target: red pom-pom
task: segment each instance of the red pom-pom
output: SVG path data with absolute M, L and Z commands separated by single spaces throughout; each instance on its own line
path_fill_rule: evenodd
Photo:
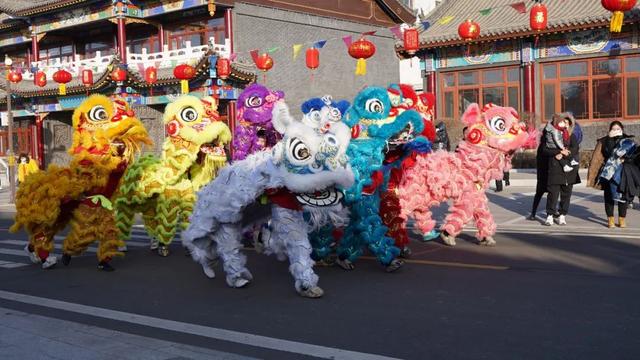
M 361 125 L 357 124 L 355 126 L 351 128 L 351 135 L 352 139 L 355 139 L 359 137 L 360 133 L 360 126 Z
M 468 132 L 467 137 L 467 141 L 468 141 L 473 144 L 477 144 L 482 141 L 483 137 L 483 136 L 482 132 L 478 129 L 477 128 Z
M 166 125 L 166 130 L 167 134 L 171 136 L 175 136 L 178 132 L 179 128 L 179 125 L 177 121 L 173 120 Z

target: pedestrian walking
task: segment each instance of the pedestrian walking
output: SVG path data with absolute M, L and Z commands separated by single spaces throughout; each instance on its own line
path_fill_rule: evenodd
M 9 167 L 6 161 L 2 158 L 0 158 L 0 167 L 1 165 L 4 169 L 6 174 L 7 174 L 7 179 L 9 176 Z M 0 176 L 0 191 L 2 188 L 2 176 Z
M 605 211 L 608 219 L 607 225 L 610 229 L 615 227 L 614 209 L 616 201 L 618 205 L 618 226 L 622 228 L 626 227 L 625 219 L 628 205 L 626 200 L 638 195 L 638 186 L 640 186 L 640 172 L 638 168 L 638 151 L 625 151 L 630 149 L 629 144 L 633 136 L 624 133 L 624 127 L 620 121 L 610 122 L 608 135 L 598 139 L 589 167 L 588 174 L 587 186 L 604 190 Z
M 579 127 L 571 113 L 566 112 L 553 115 L 553 119 L 554 123 L 563 122 L 567 123 L 568 140 L 563 149 L 557 147 L 548 142 L 544 141 L 541 143 L 542 151 L 546 158 L 548 167 L 547 174 L 547 203 L 546 207 L 547 217 L 544 225 L 550 226 L 554 224 L 554 220 L 560 225 L 566 225 L 566 218 L 569 208 L 573 185 L 581 182 L 578 172 L 578 166 L 573 166 L 568 172 L 565 166 L 566 164 L 561 161 L 564 158 L 577 156 L 579 153 L 579 144 L 581 137 Z M 561 201 L 558 208 L 558 199 Z M 555 219 L 556 212 L 559 214 Z
M 544 194 L 547 193 L 548 171 L 548 164 L 549 162 L 548 157 L 543 151 L 544 148 L 545 130 L 543 129 L 540 139 L 539 145 L 536 154 L 536 176 L 537 180 L 536 185 L 536 191 L 534 197 L 530 216 L 527 218 L 530 220 L 536 220 L 536 215 L 539 204 Z

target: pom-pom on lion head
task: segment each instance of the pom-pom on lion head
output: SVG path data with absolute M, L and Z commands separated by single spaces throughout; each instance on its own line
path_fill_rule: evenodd
M 135 153 L 139 152 L 142 144 L 151 144 L 152 142 L 146 130 L 140 120 L 135 117 L 135 113 L 124 99 L 117 98 L 113 101 L 104 95 L 94 94 L 83 101 L 74 111 L 72 117 L 72 123 L 74 130 L 72 146 L 69 151 L 71 155 L 87 164 L 94 163 L 105 163 L 109 167 L 123 163 L 132 163 Z
M 526 123 L 520 121 L 519 115 L 516 110 L 510 107 L 502 107 L 489 103 L 481 110 L 478 104 L 472 103 L 466 110 L 462 117 L 462 121 L 467 127 L 465 140 L 470 144 L 489 147 L 505 153 L 511 153 L 527 144 L 531 137 L 538 137 L 535 132 L 528 133 Z

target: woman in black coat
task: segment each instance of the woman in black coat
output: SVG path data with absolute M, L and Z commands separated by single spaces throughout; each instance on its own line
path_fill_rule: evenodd
M 568 212 L 572 193 L 573 185 L 581 182 L 578 172 L 579 167 L 575 165 L 570 172 L 565 172 L 562 163 L 558 160 L 565 156 L 577 156 L 579 153 L 579 140 L 577 134 L 573 131 L 576 125 L 574 117 L 568 113 L 558 114 L 564 119 L 569 122 L 569 129 L 570 135 L 569 142 L 564 151 L 556 148 L 549 148 L 546 141 L 541 144 L 542 150 L 542 154 L 546 157 L 548 170 L 547 171 L 547 189 L 548 193 L 546 210 L 547 214 L 545 225 L 549 226 L 553 225 L 556 210 L 559 214 L 556 220 L 559 225 L 566 225 L 566 216 Z M 560 197 L 559 209 L 558 206 L 558 197 Z
M 544 194 L 547 193 L 548 167 L 548 158 L 543 152 L 543 144 L 545 140 L 545 135 L 543 130 L 541 135 L 539 144 L 536 155 L 536 175 L 537 179 L 536 186 L 536 191 L 533 202 L 531 213 L 528 219 L 531 220 L 536 220 L 536 215 L 539 204 Z

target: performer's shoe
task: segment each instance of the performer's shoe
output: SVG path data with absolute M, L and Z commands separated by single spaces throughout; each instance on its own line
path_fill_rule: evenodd
M 27 254 L 29 258 L 32 263 L 37 264 L 41 262 L 40 258 L 38 257 L 36 253 L 31 251 L 29 248 L 29 244 L 27 244 L 26 246 L 25 244 L 24 250 Z
M 494 246 L 496 245 L 496 241 L 493 238 L 493 237 L 488 236 L 479 241 L 479 243 L 477 244 L 484 246 Z
M 385 271 L 389 273 L 396 271 L 401 268 L 404 264 L 404 261 L 400 259 L 395 259 L 391 261 L 391 263 L 386 266 Z
M 336 264 L 337 260 L 337 256 L 335 254 L 331 254 L 331 255 L 317 261 L 315 261 L 315 265 L 317 266 L 330 267 Z
M 110 262 L 103 261 L 98 263 L 97 268 L 99 270 L 109 272 L 115 271 L 115 268 L 112 267 L 109 263 Z
M 400 254 L 397 256 L 405 259 L 410 258 L 412 253 L 411 249 L 407 246 L 406 246 L 402 248 Z
M 344 260 L 338 258 L 336 261 L 336 264 L 345 270 L 350 271 L 355 269 L 355 265 L 350 261 L 348 259 L 344 259 Z
M 61 258 L 62 263 L 66 266 L 68 266 L 70 264 L 71 260 L 71 255 L 64 253 L 63 254 Z
M 316 286 L 308 288 L 301 288 L 298 292 L 301 296 L 309 298 L 319 298 L 323 296 L 324 292 L 320 287 Z
M 428 233 L 423 235 L 422 238 L 423 241 L 426 242 L 433 240 L 439 237 L 441 233 L 437 230 L 433 229 Z
M 50 269 L 54 267 L 57 263 L 57 259 L 55 256 L 51 255 L 49 255 L 46 259 L 46 260 L 42 262 L 42 268 L 45 269 Z
M 126 244 L 122 246 L 119 246 L 117 250 L 120 252 L 127 252 L 128 250 L 128 248 Z
M 157 249 L 158 256 L 159 255 L 163 257 L 167 257 L 169 254 L 169 247 L 166 245 L 159 245 L 159 247 Z
M 159 245 L 159 241 L 157 239 L 153 238 L 151 238 L 150 243 L 150 250 L 153 251 L 158 249 Z
M 451 246 L 455 246 L 456 244 L 455 237 L 450 235 L 448 232 L 444 231 L 441 232 L 440 236 L 443 242 L 447 245 Z

